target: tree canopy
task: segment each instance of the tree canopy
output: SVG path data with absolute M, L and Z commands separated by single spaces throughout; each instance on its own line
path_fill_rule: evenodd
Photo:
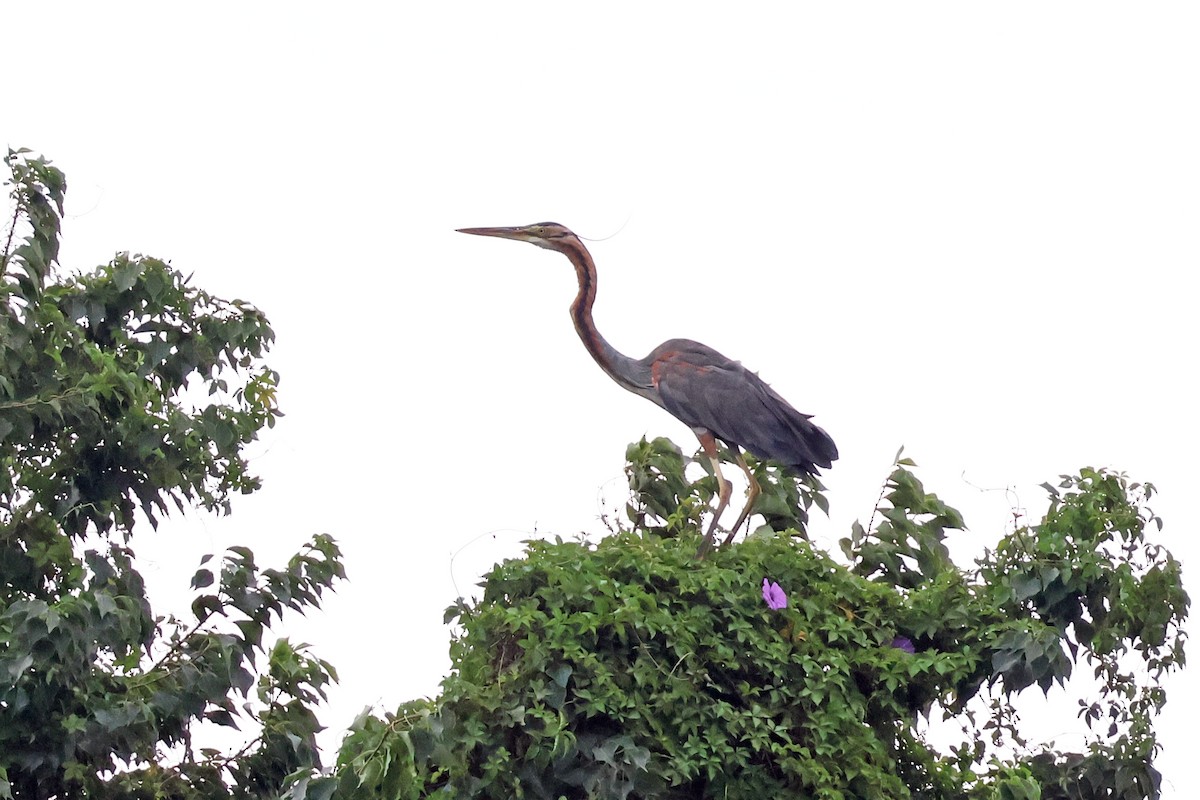
M 0 572 L 0 797 L 218 797 L 270 795 L 295 768 L 319 766 L 313 738 L 318 727 L 312 708 L 334 676 L 329 665 L 267 632 L 285 610 L 311 608 L 342 573 L 339 551 L 331 538 L 319 535 L 282 569 L 261 569 L 246 547 L 236 547 L 217 561 L 200 566 L 191 582 L 196 596 L 188 615 L 155 615 L 136 566 L 130 535 L 140 519 L 155 527 L 163 513 L 195 505 L 228 512 L 231 496 L 258 488 L 242 449 L 277 418 L 275 373 L 260 362 L 274 338 L 265 316 L 247 302 L 221 300 L 199 289 L 162 259 L 122 253 L 90 273 L 67 274 L 57 262 L 66 182 L 58 168 L 26 151 L 7 152 L 12 208 L 0 266 Z M 192 734 L 203 725 L 240 725 L 259 731 L 234 755 L 192 747 Z

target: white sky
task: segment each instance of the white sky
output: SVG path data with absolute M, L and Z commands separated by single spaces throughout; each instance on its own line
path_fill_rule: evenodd
M 69 175 L 64 264 L 87 269 L 126 249 L 170 259 L 206 290 L 258 304 L 275 324 L 284 419 L 255 452 L 266 486 L 223 520 L 195 514 L 134 539 L 164 612 L 203 555 L 237 542 L 253 547 L 263 565 L 278 563 L 316 532 L 331 532 L 344 547 L 350 578 L 319 614 L 288 629 L 337 665 L 343 680 L 325 717 L 336 735 L 365 704 L 387 707 L 435 692 L 448 664 L 442 610 L 531 534 L 600 533 L 599 514 L 623 499 L 623 446 L 643 435 L 670 435 L 690 450 L 690 432 L 660 409 L 614 386 L 583 351 L 566 316 L 575 281 L 565 258 L 518 243 L 462 237 L 454 228 L 558 220 L 590 239 L 601 273 L 597 321 L 612 344 L 636 357 L 675 335 L 696 338 L 749 365 L 836 437 L 842 458 L 827 475 L 833 518 L 814 521 L 814 537 L 830 546 L 870 512 L 895 450 L 903 443 L 927 486 L 967 513 L 966 553 L 993 542 L 1009 521 L 1010 496 L 1036 518 L 1045 507 L 1038 484 L 1084 465 L 1111 465 L 1159 486 L 1164 541 L 1186 565 L 1198 563 L 1189 499 L 1195 495 L 1195 270 L 1200 253 L 1200 7 L 1189 3 L 966 3 L 751 5 L 602 3 L 590 11 L 559 4 L 254 4 L 57 5 L 4 3 L 6 100 L 0 113 L 0 144 L 42 151 Z M 1166 798 L 1200 779 L 1188 742 L 1199 691 L 1195 670 L 1169 681 L 1170 704 L 1161 721 Z M 1077 729 L 1069 699 L 1042 726 L 1050 734 Z

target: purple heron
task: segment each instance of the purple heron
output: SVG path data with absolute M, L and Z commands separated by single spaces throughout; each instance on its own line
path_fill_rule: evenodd
M 458 229 L 463 233 L 524 241 L 565 255 L 575 268 L 579 291 L 569 310 L 579 337 L 598 365 L 620 386 L 661 406 L 694 431 L 718 481 L 718 503 L 700 550 L 702 556 L 713 544 L 718 520 L 728 504 L 732 487 L 721 472 L 717 441 L 724 442 L 749 481 L 747 501 L 724 543 L 729 543 L 752 510 L 761 489 L 740 450 L 744 448 L 760 458 L 777 461 L 798 472 L 814 475 L 838 458 L 837 446 L 826 432 L 811 422 L 811 416 L 797 411 L 756 374 L 705 345 L 686 339 L 667 340 L 641 359 L 632 358 L 614 349 L 597 330 L 591 314 L 596 295 L 597 275 L 593 258 L 576 234 L 560 224 L 548 222 L 524 226 Z

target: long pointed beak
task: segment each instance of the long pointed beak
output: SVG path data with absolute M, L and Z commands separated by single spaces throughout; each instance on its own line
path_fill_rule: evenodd
M 471 228 L 457 229 L 457 232 L 474 235 L 487 236 L 511 239 L 522 241 L 527 241 L 527 235 L 522 227 L 481 227 L 479 228 Z

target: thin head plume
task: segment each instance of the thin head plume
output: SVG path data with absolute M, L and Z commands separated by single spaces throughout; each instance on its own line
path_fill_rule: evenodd
M 632 212 L 630 212 L 617 230 L 607 236 L 598 238 L 594 238 L 579 236 L 579 239 L 590 242 L 598 242 L 607 240 L 615 237 L 620 234 L 632 218 Z

